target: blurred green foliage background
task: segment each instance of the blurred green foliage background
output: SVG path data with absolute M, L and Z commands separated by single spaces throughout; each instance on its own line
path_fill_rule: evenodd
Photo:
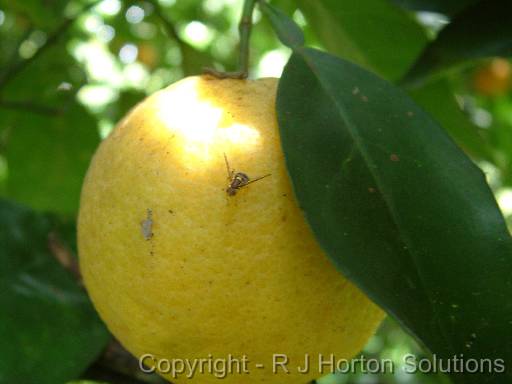
M 4 266 L 0 275 L 0 336 L 3 340 L 0 355 L 12 357 L 0 360 L 0 383 L 63 383 L 79 377 L 113 383 L 159 382 L 158 378 L 137 373 L 134 363 L 110 337 L 97 317 L 72 273 L 75 254 L 74 226 L 82 180 L 95 148 L 126 112 L 147 95 L 185 76 L 200 73 L 204 65 L 229 70 L 236 70 L 238 35 L 237 26 L 242 0 L 149 0 L 139 1 L 0 0 L 0 212 L 0 258 Z M 305 31 L 307 44 L 324 49 L 353 61 L 404 87 L 447 131 L 484 171 L 508 222 L 512 224 L 512 67 L 509 60 L 511 43 L 508 35 L 497 36 L 503 51 L 475 50 L 473 45 L 490 43 L 482 40 L 479 24 L 464 35 L 466 47 L 454 37 L 436 50 L 449 58 L 444 66 L 419 60 L 423 67 L 414 65 L 443 29 L 460 19 L 466 9 L 479 1 L 364 0 L 354 1 L 316 0 L 274 0 L 274 4 L 290 15 Z M 278 42 L 267 21 L 256 10 L 251 48 L 252 77 L 279 76 L 290 52 Z M 396 323 L 388 319 L 365 349 L 365 356 L 391 359 L 401 366 L 404 354 L 411 353 L 428 356 Z M 380 375 L 356 374 L 325 377 L 318 383 L 443 383 L 445 379 L 436 375 L 406 375 L 398 370 L 393 374 Z M 405 82 L 412 66 L 423 70 L 421 81 Z M 506 2 L 491 1 L 493 7 Z M 502 52 L 504 57 L 489 57 Z

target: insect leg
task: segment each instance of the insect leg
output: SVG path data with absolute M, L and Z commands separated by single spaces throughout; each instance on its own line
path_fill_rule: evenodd
M 234 171 L 230 167 L 226 154 L 224 152 L 224 158 L 226 166 L 228 177 L 229 180 L 231 181 L 233 179 Z
M 267 177 L 271 176 L 271 174 L 266 174 L 266 175 L 259 177 L 255 179 L 250 180 L 244 184 L 244 186 L 258 181 Z

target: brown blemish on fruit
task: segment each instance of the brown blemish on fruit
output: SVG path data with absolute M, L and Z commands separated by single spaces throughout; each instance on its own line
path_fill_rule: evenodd
M 153 224 L 152 215 L 152 210 L 148 208 L 147 210 L 147 214 L 146 219 L 141 222 L 141 231 L 143 236 L 146 241 L 151 239 L 153 236 L 152 228 Z
M 141 231 L 143 236 L 146 241 L 151 241 L 150 250 L 150 255 L 153 256 L 154 254 L 154 245 L 152 241 L 154 235 L 153 230 L 153 220 L 152 216 L 153 216 L 152 210 L 148 208 L 147 210 L 147 214 L 146 219 L 141 222 Z

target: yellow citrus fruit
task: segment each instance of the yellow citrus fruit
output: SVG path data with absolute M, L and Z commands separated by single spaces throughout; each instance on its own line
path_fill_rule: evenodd
M 145 65 L 150 68 L 154 68 L 158 63 L 159 59 L 158 50 L 153 44 L 146 42 L 138 45 L 138 55 L 137 57 L 139 61 Z
M 479 69 L 473 76 L 473 85 L 478 93 L 488 96 L 499 96 L 505 94 L 512 86 L 512 66 L 508 60 L 501 58 L 495 58 L 489 63 Z
M 220 80 L 204 76 L 187 78 L 149 97 L 132 110 L 101 145 L 93 159 L 83 187 L 78 227 L 80 264 L 86 286 L 99 313 L 114 335 L 137 357 L 145 356 L 144 363 L 150 367 L 158 366 L 165 377 L 177 383 L 188 382 L 189 369 L 181 373 L 180 362 L 202 364 L 202 372 L 195 370 L 192 383 L 217 383 L 222 373 L 222 361 L 231 364 L 232 372 L 223 381 L 227 383 L 304 383 L 321 375 L 316 364 L 320 353 L 326 359 L 332 353 L 336 359 L 350 358 L 359 352 L 383 318 L 383 312 L 337 271 L 317 244 L 294 198 L 281 147 L 275 112 L 276 79 L 263 79 L 254 81 Z M 238 172 L 246 174 L 251 180 L 270 175 L 259 180 L 227 193 L 227 185 L 243 176 Z M 305 354 L 311 355 L 310 373 L 299 373 L 296 368 L 304 363 Z M 285 358 L 274 354 L 287 355 L 289 374 L 281 366 L 273 373 L 273 359 L 283 363 Z M 248 373 L 241 373 L 246 356 Z

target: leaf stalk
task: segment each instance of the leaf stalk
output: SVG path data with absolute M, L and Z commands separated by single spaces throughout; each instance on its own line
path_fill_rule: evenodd
M 225 72 L 210 68 L 205 68 L 204 73 L 208 74 L 221 79 L 229 78 L 236 79 L 246 79 L 249 73 L 250 51 L 250 38 L 252 30 L 252 19 L 255 6 L 258 0 L 245 0 L 243 6 L 242 15 L 239 24 L 240 43 L 239 58 L 239 70 L 235 72 Z

